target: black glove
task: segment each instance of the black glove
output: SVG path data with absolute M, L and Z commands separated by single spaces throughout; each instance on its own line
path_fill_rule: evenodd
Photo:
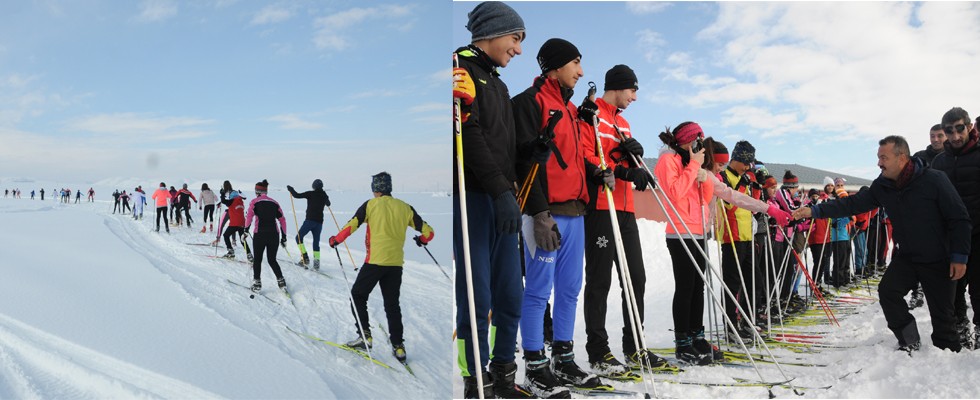
M 556 224 L 549 211 L 543 211 L 533 216 L 534 223 L 533 228 L 535 242 L 539 248 L 545 251 L 554 251 L 560 247 L 560 242 L 561 236 Z
M 615 190 L 615 177 L 612 169 L 608 168 L 604 170 L 596 168 L 593 175 L 593 180 L 596 184 L 600 185 L 604 184 L 609 187 L 610 190 Z
M 287 185 L 287 190 L 291 193 L 295 193 L 295 191 L 293 187 L 289 185 Z
M 325 203 L 326 207 L 330 207 L 331 206 L 331 202 L 330 201 L 329 196 L 325 196 Z
M 281 246 L 285 248 L 287 240 L 287 236 L 286 236 L 285 232 L 281 232 L 281 238 L 280 242 Z
M 530 143 L 530 156 L 532 161 L 539 163 L 546 163 L 552 154 L 553 140 L 555 136 L 554 129 L 563 116 L 562 110 L 551 110 L 547 125 L 539 134 L 537 138 Z
M 591 126 L 593 126 L 594 121 L 599 112 L 598 107 L 593 101 L 586 97 L 581 104 L 578 109 L 578 117 L 585 122 Z
M 496 218 L 495 224 L 498 232 L 513 234 L 519 231 L 521 223 L 521 212 L 513 193 L 509 191 L 505 191 L 499 195 L 494 199 L 494 207 Z
M 630 137 L 631 138 L 627 138 L 620 143 L 620 147 L 638 157 L 642 157 L 644 152 L 641 144 L 634 138 Z
M 649 178 L 645 171 L 639 168 L 625 168 L 621 166 L 617 166 L 614 173 L 615 177 L 619 179 L 632 182 L 636 185 L 636 189 L 640 191 L 645 191 L 649 183 Z
M 417 235 L 413 237 L 413 239 L 417 245 L 418 247 L 422 247 L 426 245 L 423 242 L 422 244 L 421 236 Z

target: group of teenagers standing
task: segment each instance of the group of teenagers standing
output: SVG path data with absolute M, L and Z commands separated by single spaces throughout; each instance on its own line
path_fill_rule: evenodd
M 394 356 L 400 360 L 406 360 L 400 304 L 400 291 L 404 261 L 404 246 L 407 227 L 421 233 L 414 239 L 418 246 L 426 246 L 434 237 L 434 231 L 409 204 L 392 196 L 391 175 L 384 171 L 373 176 L 371 186 L 374 197 L 361 205 L 350 220 L 333 236 L 329 236 L 328 243 L 332 249 L 342 243 L 361 226 L 367 224 L 370 232 L 365 239 L 366 257 L 351 288 L 351 305 L 358 337 L 346 344 L 355 348 L 370 348 L 373 344 L 367 306 L 369 296 L 375 286 L 380 286 L 388 324 L 389 338 Z M 226 180 L 216 196 L 205 182 L 202 186 L 200 196 L 204 211 L 204 221 L 213 220 L 214 207 L 225 206 L 226 210 L 221 217 L 215 240 L 210 244 L 217 246 L 222 236 L 228 252 L 223 257 L 234 259 L 235 253 L 232 241 L 240 242 L 253 269 L 252 291 L 262 291 L 261 273 L 263 254 L 276 277 L 278 289 L 289 292 L 277 258 L 278 248 L 285 247 L 288 239 L 285 215 L 279 203 L 268 195 L 269 183 L 266 179 L 254 185 L 255 198 L 246 205 L 243 193 Z M 299 192 L 287 184 L 287 189 L 292 197 L 307 200 L 306 216 L 295 237 L 301 258 L 297 264 L 304 268 L 320 269 L 320 238 L 324 217 L 324 211 L 331 203 L 320 179 L 312 181 L 312 190 Z M 176 203 L 176 217 L 183 209 L 189 228 L 191 220 L 188 200 L 198 201 L 185 185 L 175 194 L 162 182 L 152 196 L 157 209 L 156 232 L 160 230 L 160 217 L 168 233 L 167 209 Z M 313 238 L 313 256 L 312 261 L 304 244 L 304 238 L 309 232 Z
M 947 302 L 943 289 L 949 287 L 949 304 L 970 250 L 970 219 L 962 200 L 946 175 L 922 168 L 903 138 L 891 135 L 879 143 L 879 165 L 883 173 L 868 189 L 850 196 L 803 204 L 789 189 L 798 189 L 798 179 L 787 172 L 781 192 L 754 182 L 755 148 L 747 141 L 738 141 L 730 152 L 722 143 L 706 137 L 697 122 L 684 122 L 658 135 L 663 144 L 653 170 L 643 163 L 644 148 L 633 136 L 623 113 L 636 98 L 639 82 L 631 67 L 616 64 L 607 71 L 601 97 L 588 96 L 577 106 L 572 103 L 573 90 L 583 74 L 579 49 L 565 39 L 547 39 L 535 57 L 541 72 L 529 88 L 513 97 L 498 74 L 521 51 L 526 32 L 523 20 L 513 8 L 501 2 L 489 1 L 478 4 L 468 15 L 471 44 L 456 49 L 452 90 L 459 123 L 454 186 L 454 239 L 458 360 L 467 398 L 570 398 L 568 387 L 592 388 L 604 385 L 599 378 L 621 379 L 636 376 L 630 370 L 676 368 L 643 346 L 643 300 L 646 278 L 633 202 L 634 190 L 658 189 L 668 217 L 666 237 L 675 283 L 672 311 L 676 361 L 706 366 L 722 356 L 704 336 L 706 241 L 712 231 L 721 244 L 721 279 L 729 292 L 720 296 L 731 336 L 742 342 L 759 336 L 754 325 L 757 310 L 748 307 L 756 283 L 746 277 L 752 273 L 753 214 L 766 215 L 785 251 L 808 233 L 816 220 L 862 214 L 881 208 L 891 217 L 896 248 L 880 289 L 884 314 L 902 349 L 919 345 L 913 319 L 902 297 L 921 281 L 933 318 L 935 345 L 959 351 L 958 341 L 949 341 L 945 316 L 936 316 Z M 605 321 L 607 298 L 614 272 L 623 290 L 622 362 L 611 352 Z M 576 364 L 573 340 L 577 308 L 584 279 L 583 307 L 590 373 Z M 974 147 L 976 133 L 967 116 L 948 123 L 944 115 L 942 128 L 971 132 Z M 545 313 L 553 300 L 551 353 L 546 355 Z M 516 384 L 518 331 L 525 365 L 525 384 Z M 964 173 L 976 168 L 975 152 L 969 162 L 953 163 Z M 793 291 L 783 283 L 786 296 Z

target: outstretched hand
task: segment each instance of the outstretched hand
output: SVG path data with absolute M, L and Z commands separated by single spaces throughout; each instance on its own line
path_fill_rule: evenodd
M 812 211 L 810 207 L 801 207 L 798 209 L 793 211 L 792 215 L 793 219 L 798 220 L 798 219 L 807 218 L 811 217 L 812 213 Z

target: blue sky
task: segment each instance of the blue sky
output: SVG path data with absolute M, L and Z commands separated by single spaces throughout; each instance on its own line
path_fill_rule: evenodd
M 625 112 L 633 133 L 648 150 L 661 147 L 656 135 L 665 128 L 689 120 L 697 121 L 707 133 L 731 147 L 738 140 L 747 139 L 757 147 L 757 158 L 766 162 L 795 163 L 872 179 L 880 172 L 876 165 L 877 141 L 890 133 L 905 136 L 914 152 L 928 146 L 928 131 L 948 109 L 958 105 L 976 117 L 980 110 L 980 4 L 973 2 L 888 3 L 884 2 L 837 3 L 575 2 L 508 2 L 524 19 L 528 34 L 520 54 L 501 73 L 513 96 L 527 88 L 539 71 L 534 59 L 542 43 L 553 36 L 569 40 L 580 49 L 585 76 L 579 82 L 573 102 L 579 105 L 591 79 L 602 89 L 605 72 L 615 64 L 627 64 L 637 72 L 640 89 L 637 100 Z M 469 43 L 466 14 L 477 5 L 476 1 L 453 3 L 453 46 Z
M 229 0 L 55 1 L 0 1 L 0 176 L 86 182 L 113 177 L 131 177 L 178 182 L 217 177 L 307 186 L 314 178 L 322 178 L 330 189 L 368 189 L 371 175 L 385 169 L 393 174 L 395 190 L 447 190 L 451 181 L 449 127 L 448 3 L 421 2 L 303 1 L 262 2 Z M 434 162 L 433 154 L 445 154 L 445 162 Z

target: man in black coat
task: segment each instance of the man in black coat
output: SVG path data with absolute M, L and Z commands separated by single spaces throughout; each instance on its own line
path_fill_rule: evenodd
M 930 136 L 929 134 L 930 144 L 923 150 L 919 151 L 912 156 L 915 157 L 920 158 L 927 162 L 927 164 L 931 166 L 935 158 L 944 151 L 944 147 L 947 140 L 947 136 L 944 132 L 941 124 L 935 124 L 930 130 Z
M 954 315 L 956 319 L 958 333 L 963 346 L 972 349 L 977 347 L 976 342 L 980 329 L 975 329 L 971 336 L 970 331 L 970 320 L 967 319 L 965 293 L 969 285 L 970 300 L 974 310 L 973 322 L 975 326 L 980 325 L 980 283 L 980 230 L 980 151 L 978 151 L 978 131 L 971 121 L 967 112 L 961 108 L 957 107 L 946 112 L 942 118 L 942 128 L 947 134 L 948 139 L 945 145 L 945 151 L 937 156 L 931 167 L 946 173 L 967 208 L 974 223 L 971 238 L 971 251 L 965 279 L 960 280 L 957 285 L 954 303 Z
M 889 136 L 879 141 L 878 165 L 882 172 L 867 191 L 862 191 L 852 196 L 809 207 L 803 207 L 794 212 L 794 218 L 812 217 L 817 218 L 839 217 L 858 214 L 883 206 L 892 221 L 896 250 L 879 286 L 880 303 L 888 325 L 899 341 L 899 349 L 910 352 L 919 348 L 920 340 L 914 317 L 910 313 L 903 298 L 920 282 L 925 294 L 933 325 L 932 341 L 935 346 L 959 352 L 961 346 L 954 328 L 953 305 L 955 282 L 964 276 L 970 250 L 971 223 L 965 205 L 945 174 L 926 167 L 923 159 L 911 158 L 907 142 L 900 136 Z

